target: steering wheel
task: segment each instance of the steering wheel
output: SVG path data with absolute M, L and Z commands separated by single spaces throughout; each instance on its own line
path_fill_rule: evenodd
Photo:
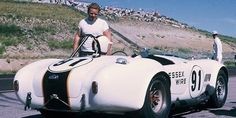
M 120 54 L 124 54 L 122 55 L 128 56 L 128 54 L 123 51 L 116 51 L 111 54 L 111 55 Z
M 98 41 L 95 36 L 94 36 L 91 34 L 88 34 L 84 35 L 80 41 L 80 43 L 78 47 L 76 49 L 71 55 L 70 58 L 74 57 L 78 55 L 79 55 L 81 47 L 83 46 L 86 41 L 90 38 L 92 38 L 92 40 L 93 40 L 91 45 L 93 50 L 94 50 L 94 53 L 91 55 L 94 57 L 99 57 L 101 53 L 101 50 L 100 45 Z

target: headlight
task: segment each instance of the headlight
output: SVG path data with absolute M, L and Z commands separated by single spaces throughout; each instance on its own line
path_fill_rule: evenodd
M 116 63 L 121 64 L 127 64 L 127 60 L 124 58 L 117 58 L 116 61 Z
M 98 92 L 98 85 L 96 81 L 93 81 L 92 84 L 92 92 L 95 94 L 99 93 Z
M 19 90 L 19 84 L 18 80 L 15 80 L 13 83 L 13 88 L 15 92 L 18 92 Z

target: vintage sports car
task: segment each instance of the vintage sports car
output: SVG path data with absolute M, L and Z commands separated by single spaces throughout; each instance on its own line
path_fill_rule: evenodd
M 104 36 L 98 38 L 88 35 L 83 40 L 85 41 L 90 38 L 94 39 L 94 54 L 83 57 L 77 57 L 79 49 L 84 42 L 82 42 L 76 51 L 68 59 L 44 59 L 25 66 L 16 73 L 13 83 L 16 94 L 21 102 L 25 104 L 25 109 L 31 108 L 36 109 L 46 114 L 53 112 L 64 113 L 79 113 L 94 112 L 114 114 L 124 114 L 135 115 L 135 117 L 152 118 L 160 117 L 161 118 L 168 117 L 172 108 L 177 108 L 181 106 L 188 106 L 202 104 L 206 104 L 210 107 L 222 107 L 226 100 L 228 88 L 228 75 L 227 68 L 219 62 L 209 59 L 189 60 L 167 55 L 152 55 L 146 50 L 141 51 L 140 55 L 134 56 L 116 55 L 116 54 L 108 56 L 104 55 L 100 55 L 101 49 L 106 50 L 101 42 L 107 42 L 99 40 L 107 40 Z

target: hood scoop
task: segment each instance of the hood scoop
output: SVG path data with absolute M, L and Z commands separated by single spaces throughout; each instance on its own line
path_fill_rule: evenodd
M 92 60 L 92 58 L 90 57 L 82 57 L 78 58 L 69 58 L 64 60 L 58 61 L 60 62 L 54 63 L 52 64 L 48 67 L 49 71 L 56 72 L 63 72 L 68 71 L 74 68 L 85 65 L 91 62 Z

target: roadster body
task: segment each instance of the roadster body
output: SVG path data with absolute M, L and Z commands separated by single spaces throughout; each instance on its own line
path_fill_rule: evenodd
M 20 101 L 28 107 L 49 112 L 51 111 L 64 112 L 99 112 L 117 114 L 136 113 L 137 111 L 140 117 L 150 118 L 161 117 L 168 117 L 171 107 L 176 107 L 190 105 L 195 105 L 203 103 L 210 105 L 212 107 L 222 107 L 226 101 L 228 84 L 228 76 L 227 69 L 221 64 L 216 61 L 209 59 L 204 59 L 196 60 L 192 59 L 188 60 L 172 56 L 147 54 L 146 56 L 138 56 L 134 57 L 118 55 L 104 56 L 71 57 L 67 59 L 46 59 L 35 62 L 24 67 L 17 72 L 13 82 L 15 91 Z

